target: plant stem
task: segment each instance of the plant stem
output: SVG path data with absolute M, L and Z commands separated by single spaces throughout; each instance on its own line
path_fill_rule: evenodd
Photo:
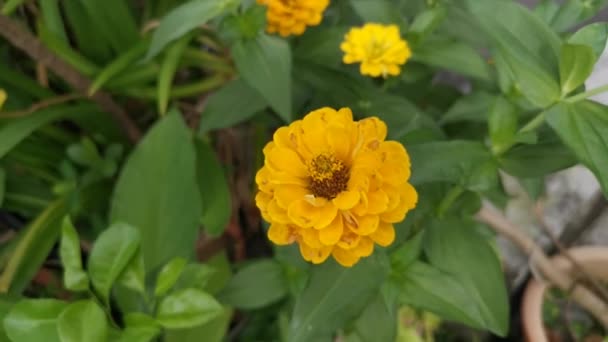
M 464 192 L 464 188 L 458 185 L 450 189 L 440 203 L 437 209 L 437 214 L 441 219 L 445 213 L 454 203 L 460 196 Z
M 571 103 L 575 103 L 582 100 L 595 95 L 608 91 L 608 84 L 607 84 L 591 90 L 589 90 L 579 94 L 574 95 L 563 100 L 566 102 Z

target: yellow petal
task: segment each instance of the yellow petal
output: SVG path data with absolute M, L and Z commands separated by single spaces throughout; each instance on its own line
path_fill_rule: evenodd
M 299 235 L 301 236 L 304 243 L 305 243 L 312 248 L 320 248 L 324 245 L 320 242 L 318 231 L 313 229 L 307 228 L 302 228 L 298 230 Z
M 340 239 L 336 245 L 344 249 L 350 249 L 355 248 L 358 244 L 361 238 L 360 236 L 347 229 L 345 230 L 344 230 L 342 235 Z
M 296 237 L 288 226 L 284 224 L 272 224 L 269 229 L 267 234 L 269 239 L 274 243 L 278 245 L 287 245 L 292 243 L 295 241 Z
M 338 215 L 338 210 L 335 205 L 331 201 L 327 201 L 325 205 L 319 208 L 319 217 L 317 222 L 314 227 L 316 229 L 321 229 L 326 227 L 331 224 Z
M 369 216 L 358 217 L 356 221 L 358 222 L 354 225 L 348 225 L 348 228 L 355 233 L 359 235 L 370 235 L 378 229 L 379 221 L 379 217 L 376 215 L 367 215 Z
M 307 177 L 307 170 L 305 166 L 300 159 L 298 155 L 294 150 L 280 147 L 276 147 L 269 151 L 268 150 L 267 161 L 274 169 L 278 171 L 282 171 L 295 176 L 303 178 Z
M 374 244 L 373 240 L 367 237 L 362 237 L 358 245 L 353 251 L 355 253 L 359 256 L 362 257 L 366 257 L 370 256 L 373 252 L 374 248 Z
M 310 192 L 302 186 L 294 185 L 283 185 L 278 187 L 277 187 L 275 191 L 274 196 L 279 206 L 283 208 L 288 208 L 290 204 L 298 200 L 305 199 L 305 196 Z
M 415 189 L 408 183 L 403 184 L 403 192 L 400 198 L 400 202 L 397 207 L 390 211 L 384 213 L 380 216 L 383 221 L 394 223 L 400 222 L 404 220 L 407 213 L 410 209 L 414 208 L 417 202 L 418 195 Z
M 330 225 L 320 230 L 319 231 L 319 239 L 322 243 L 326 245 L 331 246 L 335 245 L 340 239 L 343 232 L 343 224 L 341 215 L 337 215 Z
M 330 126 L 327 130 L 327 141 L 329 146 L 332 150 L 335 156 L 340 160 L 344 162 L 350 160 L 350 153 L 351 149 L 350 142 L 350 131 L 342 127 Z
M 358 191 L 343 191 L 336 196 L 332 201 L 337 208 L 341 210 L 347 210 L 352 208 L 359 203 L 360 195 Z
M 269 221 L 275 223 L 287 224 L 291 221 L 285 209 L 280 207 L 274 199 L 273 200 L 269 202 L 266 210 L 270 219 Z
M 287 214 L 292 221 L 298 226 L 306 228 L 313 227 L 319 219 L 320 211 L 314 206 L 305 200 L 297 200 L 291 204 L 288 208 Z
M 375 232 L 370 235 L 370 238 L 376 243 L 381 246 L 386 247 L 393 243 L 395 236 L 395 232 L 394 227 L 392 224 L 385 222 L 380 222 L 378 228 Z
M 388 195 L 382 190 L 376 190 L 378 191 L 371 192 L 367 194 L 368 198 L 368 203 L 367 214 L 378 214 L 387 210 L 388 209 L 389 199 Z
M 255 180 L 257 185 L 260 190 L 265 192 L 269 192 L 272 190 L 272 186 L 270 180 L 270 174 L 269 170 L 265 167 L 263 167 L 256 173 Z
M 341 265 L 345 267 L 351 267 L 358 262 L 360 258 L 355 252 L 343 249 L 335 246 L 332 252 L 332 255 L 337 262 Z

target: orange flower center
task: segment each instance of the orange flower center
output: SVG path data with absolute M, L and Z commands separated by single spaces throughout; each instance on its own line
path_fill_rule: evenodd
M 309 188 L 312 193 L 316 196 L 328 199 L 333 199 L 341 192 L 346 190 L 349 177 L 349 170 L 343 162 L 330 154 L 321 154 L 312 159 L 308 166 L 308 170 L 310 175 Z

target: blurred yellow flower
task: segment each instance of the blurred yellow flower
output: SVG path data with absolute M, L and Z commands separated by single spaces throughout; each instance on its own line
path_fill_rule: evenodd
M 272 33 L 278 33 L 284 37 L 291 35 L 301 35 L 305 30 L 307 26 L 316 26 L 322 21 L 323 13 L 329 4 L 329 0 L 257 0 L 257 3 L 267 7 L 267 32 Z
M 411 51 L 407 42 L 401 38 L 398 26 L 394 25 L 385 25 L 369 23 L 361 27 L 352 28 L 346 35 L 344 41 L 340 47 L 344 53 L 343 62 L 347 64 L 360 63 L 360 71 L 362 75 L 369 75 L 374 77 L 391 75 L 395 76 L 400 74 L 401 70 L 400 66 L 406 63 L 411 55 Z
M 7 98 L 7 96 L 6 92 L 2 89 L 0 89 L 0 108 L 1 110 Z
M 395 235 L 393 224 L 402 221 L 410 209 L 414 208 L 417 202 L 417 192 L 408 182 L 410 175 L 410 160 L 405 148 L 397 141 L 385 141 L 387 128 L 384 122 L 375 117 L 354 121 L 351 110 L 345 107 L 337 111 L 331 108 L 322 108 L 306 115 L 303 119 L 278 129 L 263 151 L 265 158 L 264 166 L 257 172 L 256 181 L 259 191 L 256 196 L 256 202 L 264 219 L 270 223 L 268 238 L 277 245 L 284 245 L 297 242 L 303 258 L 316 264 L 324 262 L 330 255 L 343 266 L 350 267 L 364 257 L 371 255 L 375 245 L 388 246 L 394 241 Z

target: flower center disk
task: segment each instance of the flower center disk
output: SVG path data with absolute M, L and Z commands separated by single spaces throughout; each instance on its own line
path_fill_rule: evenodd
M 329 154 L 321 154 L 312 159 L 308 166 L 310 177 L 309 189 L 315 196 L 333 200 L 340 192 L 346 190 L 349 177 L 349 170 L 342 161 Z

